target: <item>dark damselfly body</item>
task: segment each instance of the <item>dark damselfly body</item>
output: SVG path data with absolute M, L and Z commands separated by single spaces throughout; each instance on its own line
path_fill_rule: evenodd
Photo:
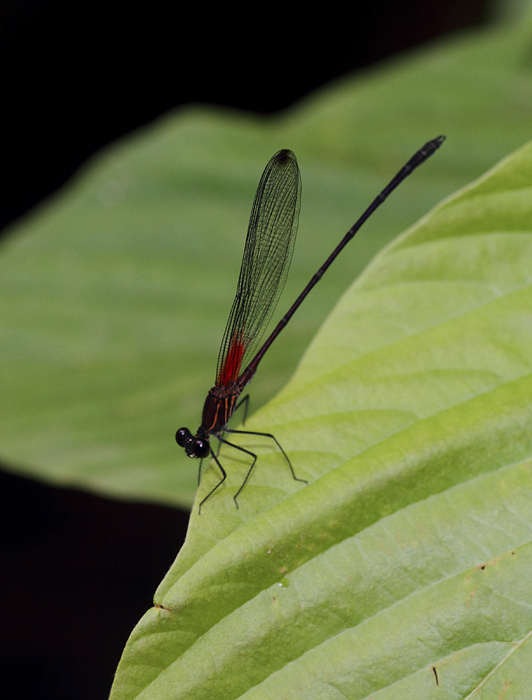
M 292 257 L 297 231 L 301 191 L 301 179 L 296 157 L 290 150 L 280 150 L 270 159 L 259 182 L 252 209 L 236 293 L 219 351 L 215 386 L 210 389 L 204 405 L 201 424 L 194 436 L 188 428 L 178 429 L 175 439 L 189 457 L 203 459 L 211 455 L 221 474 L 221 479 L 199 504 L 199 513 L 202 506 L 224 482 L 227 475 L 210 442 L 211 437 L 248 455 L 252 461 L 245 478 L 233 498 L 237 508 L 239 495 L 248 481 L 257 460 L 257 454 L 225 439 L 224 433 L 244 434 L 266 437 L 274 441 L 282 453 L 295 480 L 308 483 L 296 475 L 290 460 L 274 435 L 267 433 L 228 429 L 227 424 L 236 409 L 244 404 L 247 409 L 248 395 L 239 401 L 240 396 L 253 377 L 261 360 L 270 346 L 287 324 L 295 312 L 335 259 L 364 223 L 398 185 L 441 146 L 446 137 L 440 136 L 425 144 L 406 164 L 375 199 L 340 242 L 310 281 L 261 347 L 257 350 L 264 331 L 273 313 L 285 283 Z M 198 484 L 202 473 L 199 465 Z

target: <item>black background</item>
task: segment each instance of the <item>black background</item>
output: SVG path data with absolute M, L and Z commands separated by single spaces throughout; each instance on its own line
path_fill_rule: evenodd
M 6 175 L 0 205 L 0 226 L 5 226 L 65 182 L 81 163 L 97 149 L 173 107 L 190 102 L 216 103 L 269 114 L 282 109 L 331 79 L 458 28 L 479 25 L 490 19 L 486 0 L 375 0 L 371 3 L 328 4 L 311 9 L 309 5 L 245 5 L 241 11 L 219 4 L 215 9 L 197 2 L 197 9 L 154 1 L 138 8 L 111 0 L 84 5 L 68 1 L 4 0 L 0 4 L 0 64 L 3 68 L 2 163 Z M 113 501 L 73 490 L 55 488 L 0 471 L 0 567 L 0 672 L 7 699 L 97 700 L 106 698 L 123 646 L 132 628 L 151 603 L 152 594 L 184 541 L 189 515 L 174 509 Z

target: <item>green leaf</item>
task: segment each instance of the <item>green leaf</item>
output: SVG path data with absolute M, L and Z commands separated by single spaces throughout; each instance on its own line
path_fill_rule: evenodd
M 251 387 L 255 408 L 285 384 L 314 332 L 340 294 L 379 249 L 443 197 L 485 171 L 501 157 L 529 139 L 532 90 L 530 67 L 531 20 L 446 38 L 353 77 L 338 81 L 277 119 L 265 119 L 207 107 L 188 108 L 169 115 L 101 153 L 62 191 L 13 228 L 0 257 L 1 306 L 0 311 L 0 452 L 3 462 L 20 472 L 117 496 L 190 506 L 196 490 L 196 467 L 174 444 L 173 435 L 180 425 L 197 426 L 206 392 L 213 382 L 216 356 L 234 291 L 254 189 L 267 159 L 281 146 L 296 150 L 303 174 L 303 203 L 298 244 L 286 292 L 278 307 L 281 315 L 361 211 L 418 146 L 442 132 L 449 136 L 444 148 L 393 195 L 334 266 L 271 349 Z M 331 434 L 339 456 L 351 452 L 350 439 L 359 440 L 348 419 L 338 415 Z M 369 343 L 344 323 L 333 347 L 325 355 L 330 368 L 344 345 Z M 314 350 L 301 372 L 323 371 L 323 359 Z M 400 410 L 382 420 L 392 432 L 406 420 Z M 401 323 L 391 307 L 384 335 Z M 430 323 L 431 306 L 420 304 L 419 317 Z M 305 423 L 302 433 L 312 439 L 312 423 Z
M 228 449 L 221 452 L 229 479 L 205 505 L 200 516 L 195 507 L 186 544 L 156 593 L 155 605 L 140 621 L 127 644 L 111 695 L 112 700 L 206 699 L 291 700 L 442 698 L 526 698 L 532 677 L 532 142 L 437 208 L 381 252 L 343 298 L 307 352 L 292 382 L 250 421 L 250 429 L 276 433 L 299 474 L 311 482 L 306 487 L 293 481 L 281 457 L 266 444 L 236 511 L 232 497 L 248 469 Z M 212 466 L 204 475 L 197 499 L 201 499 L 219 478 Z

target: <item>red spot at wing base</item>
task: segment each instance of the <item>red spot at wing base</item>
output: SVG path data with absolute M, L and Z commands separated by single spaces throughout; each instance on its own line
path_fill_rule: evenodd
M 220 370 L 217 380 L 217 386 L 225 386 L 235 382 L 238 378 L 245 350 L 245 345 L 242 339 L 242 336 L 234 336 L 231 341 L 227 355 Z

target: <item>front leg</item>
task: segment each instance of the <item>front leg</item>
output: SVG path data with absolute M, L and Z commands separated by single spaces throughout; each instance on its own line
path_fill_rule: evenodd
M 221 479 L 216 485 L 199 504 L 198 514 L 201 514 L 201 507 L 213 494 L 221 485 L 226 479 L 227 475 L 219 460 L 217 456 L 214 452 L 211 446 L 211 454 L 222 475 Z M 199 478 L 200 478 L 201 470 L 201 464 L 200 462 Z
M 221 437 L 217 437 L 219 441 L 247 454 L 253 458 L 253 461 L 250 467 L 242 484 L 233 498 L 235 502 L 237 509 L 239 508 L 237 498 L 247 482 L 257 460 L 257 455 L 254 453 L 242 447 L 228 441 Z M 242 431 L 233 431 L 226 428 L 226 432 L 244 432 Z

